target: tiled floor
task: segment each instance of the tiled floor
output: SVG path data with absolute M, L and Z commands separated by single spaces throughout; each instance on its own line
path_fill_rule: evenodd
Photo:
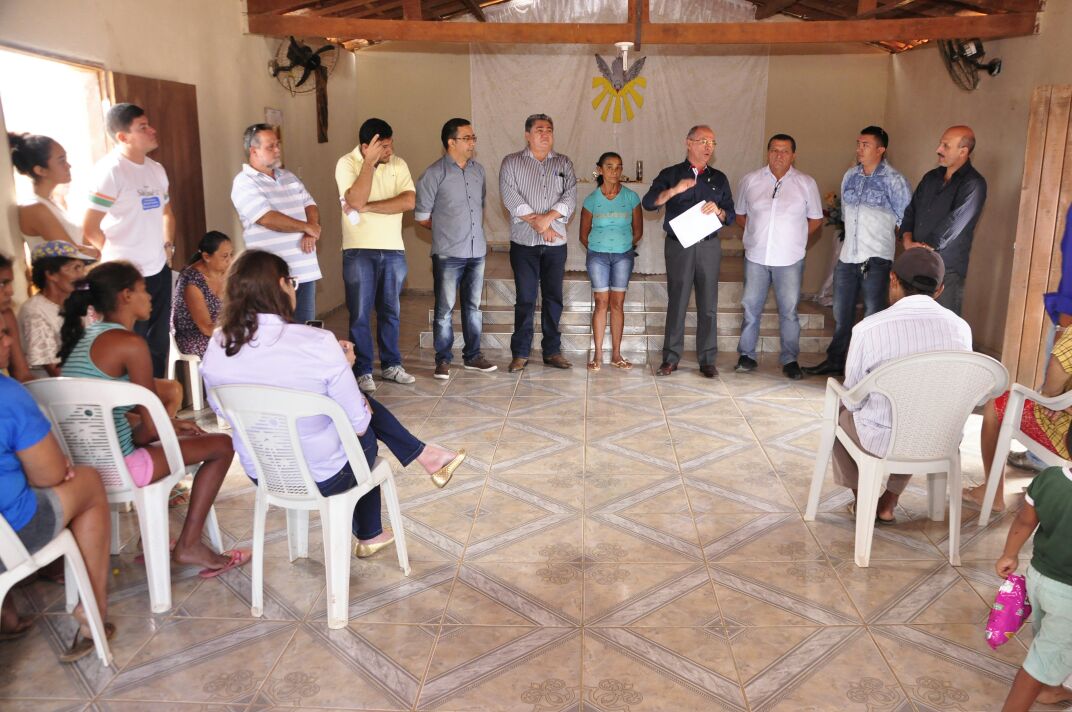
M 287 561 L 284 517 L 270 513 L 264 617 L 249 617 L 249 569 L 202 582 L 193 570 L 174 570 L 172 612 L 152 616 L 133 541 L 117 559 L 110 600 L 117 670 L 105 670 L 92 658 L 64 667 L 55 658 L 73 631 L 57 586 L 39 581 L 13 593 L 22 611 L 42 613 L 33 632 L 20 642 L 0 644 L 0 710 L 257 710 L 282 709 L 606 711 L 727 710 L 981 711 L 999 709 L 1024 652 L 1027 632 L 993 653 L 983 641 L 982 629 L 997 582 L 991 567 L 1002 546 L 1010 514 L 979 530 L 967 508 L 960 569 L 945 561 L 946 527 L 924 520 L 925 488 L 914 483 L 903 500 L 898 526 L 877 530 L 870 569 L 852 564 L 853 524 L 845 510 L 847 493 L 827 484 L 819 520 L 806 524 L 801 517 L 818 436 L 823 384 L 818 380 L 789 383 L 768 363 L 757 374 L 733 374 L 731 353 L 720 360 L 721 379 L 700 379 L 692 363 L 670 378 L 655 380 L 650 368 L 555 371 L 534 364 L 522 375 L 457 372 L 448 383 L 432 380 L 430 354 L 410 348 L 405 363 L 419 379 L 413 386 L 383 385 L 375 395 L 420 437 L 468 450 L 471 456 L 447 488 L 438 491 L 414 466 L 398 473 L 413 571 L 402 577 L 392 549 L 352 565 L 350 627 L 333 632 L 325 624 L 323 559 L 315 516 L 308 560 Z M 253 491 L 237 465 L 216 504 L 227 545 L 244 545 L 251 536 Z M 981 476 L 975 418 L 964 441 L 968 477 Z M 426 300 L 410 300 L 406 311 L 426 314 Z M 124 517 L 124 536 L 133 537 L 133 520 Z

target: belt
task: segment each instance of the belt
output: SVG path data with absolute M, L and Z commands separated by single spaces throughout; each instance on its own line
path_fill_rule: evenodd
M 704 242 L 718 238 L 718 231 L 717 231 L 709 236 L 705 237 L 697 242 Z M 672 238 L 680 243 L 680 241 L 676 235 L 671 233 L 666 233 L 666 237 Z

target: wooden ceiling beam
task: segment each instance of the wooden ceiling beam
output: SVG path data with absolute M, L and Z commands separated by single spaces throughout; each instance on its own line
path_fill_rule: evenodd
M 308 6 L 321 4 L 313 0 L 248 0 L 246 1 L 248 15 L 263 14 L 280 14 L 294 11 L 299 9 L 303 9 Z
M 856 15 L 862 15 L 877 9 L 878 5 L 878 0 L 858 0 Z
M 1031 12 L 1038 12 L 1041 8 L 1041 4 L 1040 0 L 953 0 L 954 3 L 971 9 L 988 12 L 1004 12 L 1008 13 Z
M 463 3 L 471 14 L 480 22 L 487 22 L 487 18 L 477 0 L 463 0 Z
M 778 14 L 796 4 L 798 0 L 766 0 L 761 8 L 757 8 L 755 18 L 757 21 L 766 19 Z
M 920 0 L 894 0 L 896 1 L 883 5 L 879 5 L 868 11 L 856 13 L 856 19 L 868 19 L 899 10 L 910 9 L 910 6 L 920 2 Z
M 977 37 L 984 39 L 1031 35 L 1036 31 L 1036 15 L 1031 13 L 877 20 L 818 21 L 797 23 L 643 23 L 642 30 L 645 43 L 666 45 L 689 44 L 772 44 L 850 42 L 876 42 L 896 40 Z M 250 33 L 271 36 L 353 37 L 377 41 L 390 40 L 428 41 L 433 42 L 536 44 L 589 44 L 608 45 L 633 35 L 635 27 L 629 23 L 479 23 L 388 20 L 369 20 L 298 15 L 251 15 L 248 19 Z
M 422 14 L 421 0 L 402 0 L 403 19 L 409 21 L 417 21 L 422 20 Z

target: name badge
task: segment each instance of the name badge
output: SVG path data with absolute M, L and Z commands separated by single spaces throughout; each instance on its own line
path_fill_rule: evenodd
M 141 197 L 141 203 L 143 210 L 153 210 L 161 207 L 161 199 L 157 196 Z

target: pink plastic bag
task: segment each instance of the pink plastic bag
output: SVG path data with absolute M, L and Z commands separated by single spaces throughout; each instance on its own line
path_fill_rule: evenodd
M 999 588 L 991 610 L 986 628 L 986 640 L 991 649 L 996 649 L 1012 638 L 1031 614 L 1032 608 L 1028 597 L 1025 577 L 1012 573 Z

